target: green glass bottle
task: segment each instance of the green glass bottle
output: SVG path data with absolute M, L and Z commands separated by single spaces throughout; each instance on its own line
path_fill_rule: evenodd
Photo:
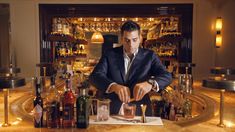
M 80 95 L 77 99 L 76 103 L 77 119 L 77 128 L 87 128 L 89 125 L 89 97 L 86 92 L 86 89 L 84 88 L 82 88 L 80 94 Z

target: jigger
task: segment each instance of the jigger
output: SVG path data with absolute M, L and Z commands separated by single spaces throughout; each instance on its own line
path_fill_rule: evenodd
M 141 105 L 142 114 L 141 121 L 142 123 L 146 123 L 147 122 L 145 114 L 146 109 L 147 105 L 145 105 L 141 104 L 140 107 Z

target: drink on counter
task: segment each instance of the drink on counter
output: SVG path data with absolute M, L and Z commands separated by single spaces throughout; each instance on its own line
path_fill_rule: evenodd
M 109 119 L 110 113 L 110 100 L 108 99 L 104 99 L 100 100 L 97 100 L 97 121 L 107 121 Z
M 124 117 L 127 118 L 134 118 L 135 116 L 136 109 L 136 105 L 131 103 L 125 103 L 124 105 L 123 103 Z

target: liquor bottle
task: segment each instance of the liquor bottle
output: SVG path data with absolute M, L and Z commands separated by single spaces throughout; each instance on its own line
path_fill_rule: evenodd
M 46 114 L 47 120 L 46 118 L 47 123 L 47 127 L 50 128 L 59 128 L 60 124 L 60 103 L 59 99 L 60 100 L 58 92 L 55 86 L 55 78 L 53 75 L 51 78 L 51 85 L 47 94 L 46 99 Z
M 89 125 L 89 97 L 86 93 L 86 89 L 84 88 L 82 88 L 80 93 L 81 93 L 79 97 L 78 96 L 76 104 L 76 108 L 77 114 L 76 112 L 77 118 L 77 128 L 87 128 Z
M 192 114 L 192 103 L 191 102 L 187 97 L 186 100 L 183 106 L 183 114 L 185 118 L 190 118 Z
M 172 103 L 170 106 L 169 119 L 169 120 L 174 121 L 175 121 L 175 112 L 174 105 Z
M 74 109 L 75 97 L 72 91 L 71 86 L 71 79 L 69 78 L 67 79 L 66 80 L 66 90 L 64 94 L 62 102 L 63 106 L 63 113 L 62 115 L 63 123 L 62 123 L 64 128 L 73 127 L 74 125 Z
M 192 92 L 192 77 L 188 72 L 188 67 L 184 67 L 186 68 L 185 78 L 184 79 L 185 83 L 184 81 L 185 88 L 185 92 L 191 94 Z
M 33 112 L 34 114 L 34 126 L 35 128 L 39 128 L 43 127 L 43 99 L 41 98 L 41 94 L 40 79 L 35 79 L 38 80 L 36 84 L 36 95 L 33 102 L 34 106 Z

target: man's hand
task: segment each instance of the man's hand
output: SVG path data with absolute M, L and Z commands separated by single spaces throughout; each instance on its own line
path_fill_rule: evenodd
M 139 83 L 135 85 L 133 92 L 134 97 L 135 101 L 139 101 L 140 100 L 144 97 L 144 95 L 151 91 L 152 87 L 152 85 L 145 81 L 146 82 Z
M 113 84 L 110 88 L 110 92 L 114 92 L 118 95 L 120 100 L 125 103 L 128 103 L 130 100 L 130 91 L 128 87 L 121 85 L 117 84 Z

